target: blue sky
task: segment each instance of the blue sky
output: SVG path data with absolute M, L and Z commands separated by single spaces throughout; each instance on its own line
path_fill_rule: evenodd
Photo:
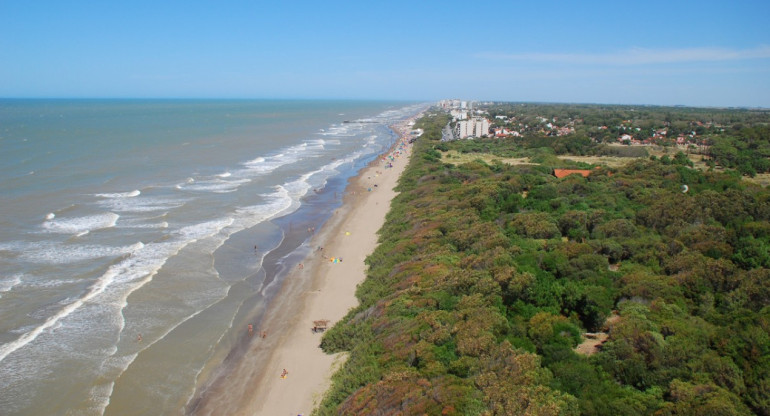
M 30 1 L 0 0 L 0 97 L 265 98 L 326 98 L 436 100 L 446 98 L 485 100 L 720 106 L 770 106 L 770 2 L 765 0 L 743 1 L 528 1 L 389 1 L 385 2 L 321 1 L 268 2 L 264 1 Z

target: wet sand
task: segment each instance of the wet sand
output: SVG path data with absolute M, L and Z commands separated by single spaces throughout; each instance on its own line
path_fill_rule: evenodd
M 327 355 L 319 347 L 322 333 L 312 331 L 313 320 L 329 320 L 329 327 L 337 322 L 356 304 L 355 288 L 365 277 L 366 267 L 363 260 L 376 248 L 378 230 L 382 227 L 392 199 L 397 194 L 393 190 L 408 161 L 410 145 L 404 145 L 398 153 L 400 138 L 389 152 L 381 156 L 349 181 L 342 205 L 310 240 L 307 256 L 292 267 L 279 294 L 271 303 L 262 321 L 254 324 L 253 333 L 239 348 L 234 349 L 217 374 L 207 376 L 214 381 L 191 406 L 187 413 L 198 415 L 308 415 L 319 403 L 330 382 L 330 377 L 344 358 L 343 354 Z M 402 136 L 409 131 L 405 122 L 393 127 Z M 289 373 L 281 378 L 284 369 Z

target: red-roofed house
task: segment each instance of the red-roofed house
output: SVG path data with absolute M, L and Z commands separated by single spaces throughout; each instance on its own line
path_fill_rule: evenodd
M 574 174 L 578 174 L 584 177 L 588 177 L 592 170 L 569 169 L 554 169 L 554 175 L 558 178 L 563 178 L 569 175 Z

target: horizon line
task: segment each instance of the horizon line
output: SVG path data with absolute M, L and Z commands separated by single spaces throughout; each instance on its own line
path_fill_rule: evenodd
M 34 96 L 26 97 L 22 96 L 12 97 L 0 96 L 0 100 L 59 100 L 106 101 L 110 100 L 117 101 L 135 101 L 139 100 L 150 101 L 249 101 L 356 101 L 389 102 L 435 103 L 445 100 L 454 100 L 459 98 L 423 99 L 367 98 L 322 98 L 316 97 L 312 98 L 288 97 L 138 97 L 118 96 L 114 97 L 100 96 L 83 97 L 55 96 Z M 770 107 L 743 105 L 708 105 L 674 104 L 634 103 L 559 101 L 519 100 L 484 99 L 459 99 L 463 101 L 476 102 L 511 103 L 558 105 L 593 105 L 661 107 L 684 108 L 727 109 L 747 109 L 770 110 Z

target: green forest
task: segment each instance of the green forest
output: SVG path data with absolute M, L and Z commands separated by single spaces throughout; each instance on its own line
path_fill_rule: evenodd
M 415 143 L 412 159 L 400 182 L 375 252 L 368 257 L 368 277 L 357 289 L 360 305 L 324 334 L 321 346 L 328 353 L 346 351 L 349 355 L 315 414 L 366 415 L 770 415 L 770 190 L 743 180 L 740 170 L 696 170 L 683 152 L 671 158 L 634 158 L 622 167 L 596 169 L 587 177 L 572 175 L 557 180 L 552 169 L 577 165 L 551 157 L 557 153 L 596 151 L 596 140 L 581 132 L 544 141 L 541 135 L 519 140 L 484 140 L 441 142 L 441 129 L 450 121 L 447 113 L 431 110 L 415 125 L 425 132 Z M 517 166 L 481 160 L 454 165 L 441 156 L 445 150 L 539 157 L 549 163 Z M 727 126 L 732 147 L 751 148 L 740 132 L 749 129 L 766 135 L 766 125 Z M 606 341 L 591 355 L 575 352 L 585 333 L 605 334 Z

